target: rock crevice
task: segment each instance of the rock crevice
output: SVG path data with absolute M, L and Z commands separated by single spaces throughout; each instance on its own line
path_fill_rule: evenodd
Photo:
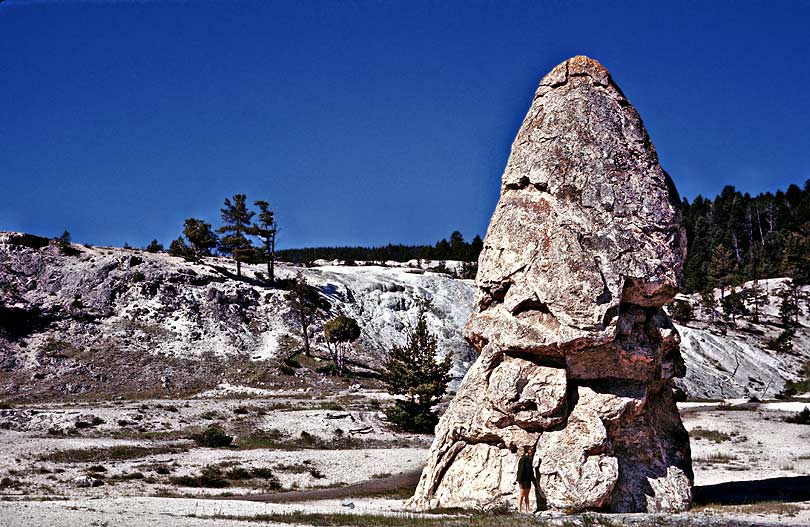
M 417 510 L 438 507 L 488 508 L 516 504 L 518 489 L 514 482 L 518 446 L 536 446 L 535 471 L 540 500 L 551 508 L 570 512 L 594 509 L 627 512 L 682 511 L 690 506 L 692 475 L 689 442 L 672 395 L 673 378 L 685 375 L 678 335 L 662 306 L 671 301 L 680 288 L 686 243 L 680 219 L 679 200 L 672 181 L 658 163 L 658 157 L 639 117 L 601 63 L 579 55 L 555 67 L 543 80 L 515 140 L 502 180 L 501 196 L 490 223 L 479 262 L 477 304 L 464 334 L 480 354 L 439 424 L 426 468 L 409 506 Z

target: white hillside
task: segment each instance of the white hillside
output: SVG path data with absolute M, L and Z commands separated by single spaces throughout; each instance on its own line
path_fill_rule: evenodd
M 265 266 L 243 265 L 244 280 L 234 280 L 235 265 L 226 258 L 207 258 L 200 264 L 167 255 L 118 248 L 73 246 L 79 254 L 66 255 L 45 239 L 14 233 L 0 233 L 0 376 L 0 390 L 15 390 L 22 384 L 48 381 L 57 393 L 93 392 L 96 381 L 141 361 L 143 376 L 133 381 L 158 384 L 199 374 L 213 358 L 236 358 L 260 364 L 278 356 L 283 346 L 300 345 L 298 322 L 285 299 L 285 290 L 269 287 L 259 279 Z M 404 342 L 404 327 L 413 320 L 420 301 L 427 298 L 433 305 L 428 317 L 431 331 L 438 336 L 440 353 L 453 355 L 453 375 L 459 381 L 475 357 L 461 333 L 474 305 L 474 282 L 419 268 L 436 268 L 440 262 L 412 262 L 387 266 L 341 266 L 329 261 L 311 269 L 282 263 L 276 268 L 279 278 L 290 278 L 300 273 L 328 299 L 332 309 L 320 315 L 310 332 L 315 350 L 327 354 L 320 326 L 330 317 L 343 314 L 357 319 L 363 330 L 351 359 L 374 368 L 379 367 L 392 346 Z M 756 324 L 745 314 L 733 324 L 701 309 L 696 295 L 678 297 L 693 304 L 696 320 L 677 326 L 682 338 L 682 351 L 687 367 L 687 378 L 678 381 L 692 398 L 772 397 L 782 389 L 785 380 L 794 379 L 802 364 L 810 358 L 810 319 L 803 304 L 792 354 L 767 350 L 766 342 L 780 333 L 778 292 L 785 287 L 785 279 L 760 282 L 770 297 Z M 200 368 L 170 363 L 174 359 L 196 362 Z M 147 357 L 158 357 L 165 362 L 154 366 Z M 459 262 L 445 262 L 445 268 L 459 267 Z M 213 372 L 204 380 L 217 382 Z
M 777 295 L 786 288 L 787 279 L 760 280 L 759 285 L 767 295 L 767 304 L 760 307 L 759 323 L 753 322 L 751 314 L 737 317 L 736 323 L 722 320 L 719 310 L 712 313 L 701 308 L 698 295 L 679 295 L 678 299 L 691 303 L 697 319 L 684 325 L 675 324 L 681 335 L 681 351 L 687 366 L 687 377 L 677 382 L 694 398 L 772 397 L 780 391 L 787 380 L 795 379 L 802 364 L 810 359 L 810 319 L 806 300 L 800 307 L 800 325 L 793 340 L 793 353 L 780 353 L 767 348 L 768 340 L 777 336 L 783 330 L 779 314 L 781 298 Z M 754 308 L 749 301 L 745 306 L 753 313 Z M 803 292 L 806 299 L 810 287 L 804 287 Z M 741 288 L 752 288 L 752 282 L 744 284 Z M 714 295 L 719 299 L 721 291 L 717 290 Z
M 207 258 L 199 264 L 170 256 L 120 248 L 72 246 L 78 254 L 66 255 L 45 239 L 13 233 L 0 234 L 0 316 L 14 322 L 7 328 L 0 327 L 0 362 L 9 371 L 34 371 L 53 366 L 51 377 L 64 373 L 68 360 L 80 355 L 82 360 L 100 351 L 113 351 L 116 357 L 129 357 L 131 362 L 145 356 L 204 360 L 208 357 L 242 357 L 256 361 L 276 358 L 281 342 L 296 348 L 301 342 L 298 320 L 285 299 L 286 292 L 256 279 L 266 267 L 243 265 L 244 280 L 235 279 L 235 265 L 227 258 Z M 438 338 L 440 353 L 454 356 L 454 374 L 459 380 L 471 362 L 471 352 L 460 333 L 473 305 L 473 287 L 470 281 L 457 280 L 445 274 L 404 267 L 348 267 L 329 266 L 309 268 L 280 264 L 276 269 L 278 278 L 290 278 L 300 273 L 310 285 L 316 286 L 332 305 L 329 311 L 321 313 L 309 331 L 314 348 L 326 354 L 321 328 L 324 321 L 341 313 L 356 318 L 364 331 L 351 359 L 378 368 L 392 345 L 404 342 L 404 327 L 412 321 L 420 301 L 431 300 L 428 324 Z

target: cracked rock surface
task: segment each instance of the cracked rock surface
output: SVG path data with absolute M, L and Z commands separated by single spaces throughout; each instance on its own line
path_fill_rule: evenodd
M 662 307 L 679 292 L 686 244 L 676 188 L 662 167 L 638 114 L 600 63 L 580 55 L 555 67 L 542 81 L 516 138 L 502 180 L 501 195 L 487 232 L 477 274 L 477 303 L 464 334 L 480 355 L 439 424 L 426 468 L 409 506 L 415 510 L 437 507 L 490 508 L 517 504 L 517 447 L 536 446 L 534 462 L 538 491 L 550 508 L 572 512 L 593 509 L 627 512 L 685 510 L 691 502 L 692 473 L 689 443 L 672 395 L 673 378 L 685 375 L 678 334 Z

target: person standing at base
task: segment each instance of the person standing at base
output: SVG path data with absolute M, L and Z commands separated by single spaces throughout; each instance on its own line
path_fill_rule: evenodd
M 529 494 L 531 486 L 534 481 L 534 475 L 532 466 L 533 446 L 524 446 L 523 453 L 518 463 L 516 478 L 516 482 L 519 486 L 520 490 L 518 508 L 518 512 L 522 512 L 525 503 L 525 511 L 530 513 L 529 498 Z

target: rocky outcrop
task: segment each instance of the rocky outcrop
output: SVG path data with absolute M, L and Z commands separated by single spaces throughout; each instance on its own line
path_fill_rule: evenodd
M 688 435 L 683 428 L 672 394 L 672 378 L 685 375 L 678 334 L 662 308 L 679 290 L 686 247 L 677 191 L 663 170 L 638 114 L 599 62 L 580 55 L 559 65 L 543 79 L 516 138 L 503 178 L 500 199 L 492 218 L 479 261 L 476 306 L 464 334 L 480 354 L 439 425 L 426 468 L 409 506 L 415 509 L 439 507 L 487 508 L 517 504 L 515 447 L 536 445 L 535 466 L 539 501 L 564 512 L 597 509 L 626 512 L 683 510 L 690 505 L 692 473 Z

